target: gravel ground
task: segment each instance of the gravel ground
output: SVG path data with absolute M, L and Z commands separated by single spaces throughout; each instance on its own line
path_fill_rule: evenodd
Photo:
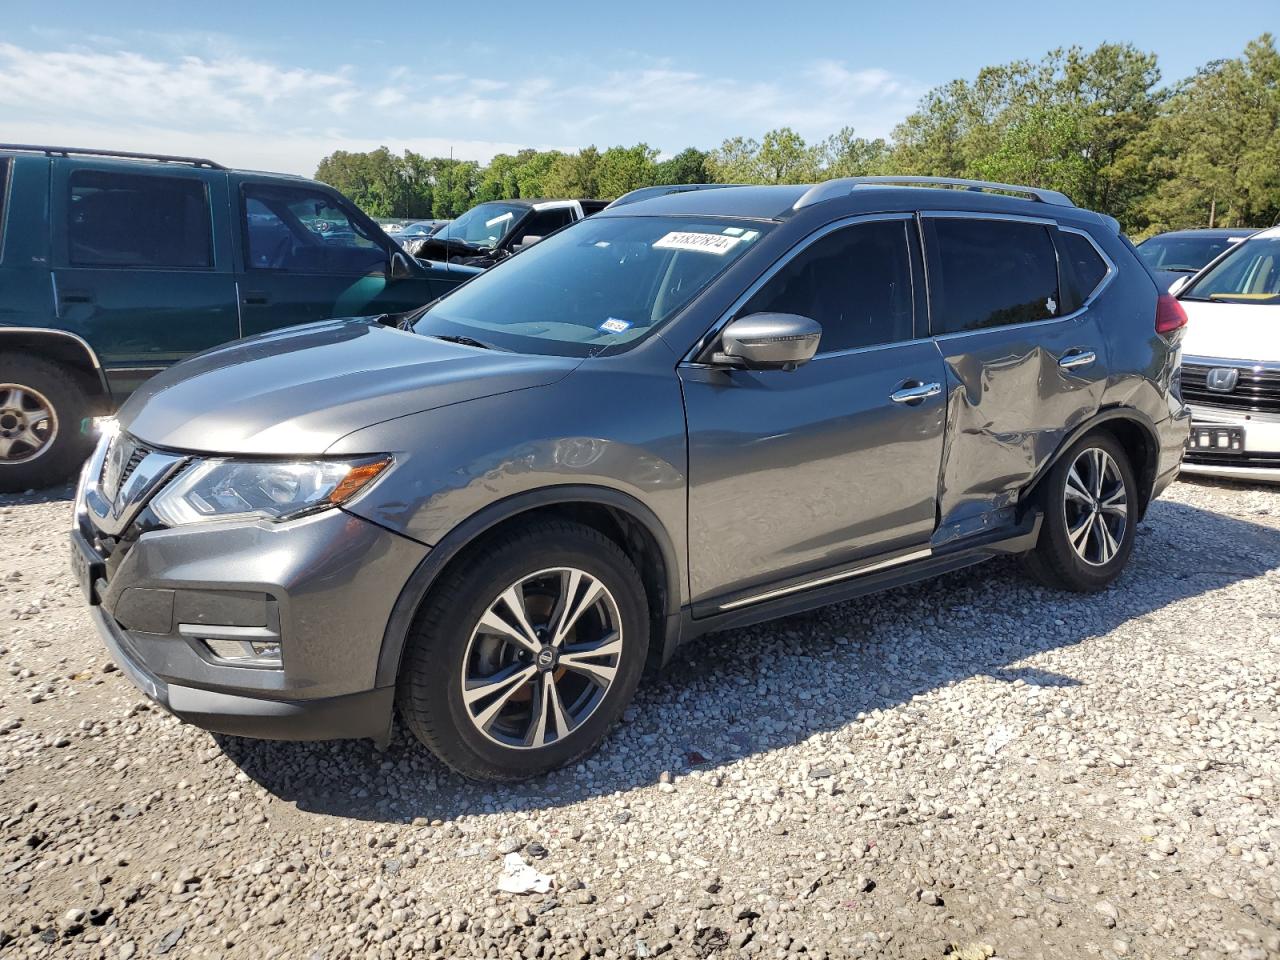
M 1280 958 L 1280 490 L 1179 482 L 1147 516 L 1129 572 L 1106 594 L 1079 598 L 1038 589 L 1002 560 L 907 589 L 708 639 L 644 685 L 625 722 L 589 761 L 514 789 L 470 785 L 447 773 L 401 731 L 385 753 L 365 742 L 297 745 L 214 738 L 149 707 L 107 660 L 66 569 L 64 533 L 71 516 L 65 492 L 0 500 L 0 957 L 710 957 L 1183 957 Z M 495 892 L 504 854 L 513 851 L 556 880 L 550 893 L 521 896 Z

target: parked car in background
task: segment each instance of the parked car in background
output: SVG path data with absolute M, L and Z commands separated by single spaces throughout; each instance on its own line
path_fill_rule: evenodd
M 1159 290 L 1111 219 L 1076 207 L 1054 191 L 938 178 L 860 178 L 807 186 L 756 186 L 671 194 L 618 207 L 567 227 L 401 320 L 350 319 L 270 334 L 215 350 L 163 374 L 132 397 L 86 467 L 76 501 L 72 563 L 110 655 L 144 693 L 186 721 L 231 734 L 280 738 L 387 737 L 396 704 L 412 732 L 453 768 L 472 778 L 513 779 L 543 773 L 592 751 L 628 704 L 644 669 L 704 632 L 766 620 L 1014 553 L 1053 588 L 1100 590 L 1122 574 L 1147 505 L 1177 476 L 1189 417 L 1174 388 L 1184 313 Z
M 395 235 L 395 240 L 412 253 L 411 243 L 425 239 L 452 221 L 445 219 L 429 219 L 409 222 L 405 224 L 399 233 Z
M 537 241 L 563 227 L 603 210 L 607 205 L 606 201 L 584 199 L 564 200 L 517 200 L 494 201 L 479 204 L 422 239 L 405 245 L 405 249 L 420 259 L 430 262 L 435 272 L 443 272 L 457 282 L 468 279 L 506 258 L 523 247 Z
M 1280 227 L 1259 232 L 1240 243 L 1178 291 L 1178 297 L 1190 318 L 1181 377 L 1182 391 L 1193 412 L 1193 427 L 1184 472 L 1280 483 Z
M 1253 228 L 1212 228 L 1172 231 L 1150 237 L 1137 246 L 1139 256 L 1154 273 L 1166 291 L 1177 281 L 1187 279 L 1234 245 L 1256 232 Z
M 333 316 L 406 310 L 435 298 L 457 281 L 407 256 L 378 226 L 332 187 L 297 177 L 229 169 L 205 159 L 21 145 L 0 145 L 0 384 L 6 406 L 0 417 L 0 490 L 24 489 L 66 479 L 88 452 L 87 424 L 92 416 L 109 413 L 145 380 L 181 359 L 238 337 Z

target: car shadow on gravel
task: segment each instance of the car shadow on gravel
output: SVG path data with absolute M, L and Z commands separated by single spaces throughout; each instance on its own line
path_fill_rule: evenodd
M 1050 650 L 1075 645 L 1180 602 L 1280 568 L 1280 533 L 1275 529 L 1181 503 L 1159 501 L 1143 523 L 1129 569 L 1113 588 L 1088 597 L 1045 590 L 1024 577 L 1014 559 L 1000 559 L 919 584 L 761 625 L 709 635 L 681 650 L 669 668 L 644 682 L 626 718 L 592 756 L 568 768 L 520 785 L 471 784 L 443 768 L 398 725 L 390 748 L 378 752 L 369 742 L 277 743 L 218 737 L 225 752 L 252 780 L 304 811 L 392 824 L 420 818 L 448 821 L 461 815 L 551 808 L 655 784 L 662 774 L 711 769 L 859 723 L 866 714 L 900 706 L 920 694 L 976 676 L 1053 688 L 1078 685 L 1081 680 L 1020 662 Z M 1171 632 L 1171 644 L 1184 638 Z

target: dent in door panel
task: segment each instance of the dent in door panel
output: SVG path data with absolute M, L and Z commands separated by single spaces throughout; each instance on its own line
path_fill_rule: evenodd
M 1061 368 L 1058 361 L 1075 333 L 1066 331 L 1067 341 L 1050 335 L 1054 325 L 1036 325 L 1037 336 L 1017 341 L 1003 336 L 997 345 L 994 333 L 938 342 L 946 360 L 948 388 L 946 441 L 942 468 L 940 502 L 944 528 L 1014 505 L 1022 488 L 1074 427 L 1097 411 L 1102 388 L 1098 378 L 1101 357 L 1094 368 L 1074 372 Z M 975 350 L 964 350 L 960 340 L 974 342 Z M 975 340 L 989 338 L 989 351 Z

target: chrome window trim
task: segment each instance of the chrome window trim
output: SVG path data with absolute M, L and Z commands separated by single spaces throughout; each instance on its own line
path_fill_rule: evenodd
M 721 369 L 714 364 L 700 363 L 696 359 L 732 319 L 737 312 L 767 283 L 796 257 L 814 243 L 841 229 L 859 224 L 875 222 L 907 222 L 915 219 L 915 212 L 892 212 L 854 215 L 833 221 L 805 236 L 778 259 L 739 296 L 704 333 L 682 359 L 680 364 L 712 369 Z M 882 349 L 927 339 L 919 336 L 907 340 L 816 354 L 811 362 L 824 358 Z M 913 330 L 916 316 L 916 280 L 910 254 L 909 241 L 904 232 L 904 239 L 907 243 L 908 267 L 912 282 Z

